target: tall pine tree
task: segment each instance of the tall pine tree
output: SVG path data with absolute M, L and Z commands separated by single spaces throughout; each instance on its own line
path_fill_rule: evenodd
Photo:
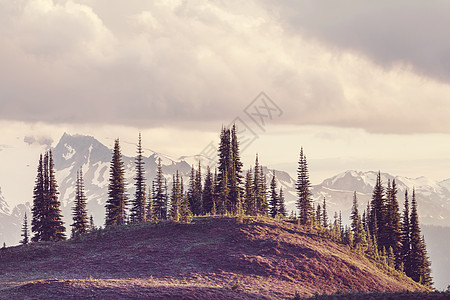
M 167 214 L 166 205 L 166 201 L 167 201 L 166 197 L 167 195 L 165 187 L 165 179 L 163 175 L 161 158 L 159 158 L 158 161 L 156 179 L 155 177 L 154 186 L 155 184 L 153 195 L 153 207 L 154 211 L 155 219 L 160 220 L 166 219 Z
M 135 166 L 136 174 L 134 178 L 135 182 L 135 196 L 132 202 L 131 213 L 130 217 L 132 223 L 138 223 L 146 221 L 146 211 L 145 213 L 146 205 L 146 192 L 145 173 L 143 155 L 141 136 L 139 132 L 139 136 L 137 148 L 137 155 L 135 159 Z
M 415 194 L 415 190 L 413 189 L 411 208 L 410 223 L 410 237 L 411 247 L 409 261 L 409 266 L 410 268 L 408 276 L 412 278 L 414 281 L 425 284 L 430 285 L 432 284 L 431 279 L 430 263 L 429 262 L 426 250 L 426 246 L 423 239 L 421 235 L 418 216 L 417 206 L 417 202 Z
M 24 238 L 19 242 L 23 245 L 25 245 L 29 243 L 29 236 L 28 221 L 27 214 L 25 211 L 24 218 L 22 229 L 22 234 L 20 235 Z
M 175 221 L 176 222 L 180 221 L 180 216 L 182 197 L 181 185 L 180 178 L 178 170 L 177 170 L 175 175 L 173 175 L 172 189 L 171 200 L 171 205 L 169 213 L 169 217 Z
M 105 206 L 106 210 L 105 225 L 108 226 L 117 225 L 121 225 L 125 224 L 126 218 L 126 207 L 128 199 L 126 194 L 125 183 L 125 176 L 124 164 L 122 160 L 120 148 L 119 139 L 116 139 L 115 142 L 112 159 L 110 165 L 110 174 L 108 190 L 108 198 Z
M 233 213 L 237 213 L 237 208 L 239 203 L 243 204 L 242 203 L 242 199 L 243 190 L 242 186 L 243 180 L 242 171 L 243 163 L 241 162 L 239 150 L 239 143 L 237 135 L 237 129 L 235 124 L 233 124 L 230 134 L 231 136 L 230 144 L 231 152 L 231 164 L 229 170 L 229 183 L 230 187 L 229 202 L 229 206 L 228 210 Z
M 279 204 L 278 212 L 280 216 L 285 217 L 286 217 L 287 211 L 286 212 L 285 200 L 283 190 L 281 186 L 280 188 L 279 197 L 279 201 L 278 206 Z
M 214 203 L 214 180 L 209 166 L 207 166 L 206 174 L 204 182 L 202 196 L 204 213 L 209 214 L 211 214 L 213 209 Z
M 405 194 L 405 200 L 403 214 L 401 233 L 401 244 L 402 244 L 400 256 L 403 264 L 403 270 L 407 275 L 411 274 L 410 257 L 411 246 L 410 233 L 410 223 L 409 216 L 410 218 L 409 203 L 408 192 L 406 189 Z
M 269 212 L 270 215 L 273 219 L 279 212 L 278 213 L 279 203 L 279 197 L 277 191 L 277 186 L 276 179 L 275 170 L 273 170 L 273 174 L 270 186 L 270 198 L 269 203 L 270 207 Z
M 384 189 L 382 185 L 381 178 L 381 172 L 378 172 L 375 186 L 373 192 L 371 201 L 370 206 L 369 227 L 370 232 L 375 236 L 376 236 L 379 248 L 380 249 L 386 244 L 386 240 L 384 235 L 385 231 L 384 220 L 385 220 L 384 211 L 385 213 L 385 208 Z
M 87 232 L 88 230 L 88 218 L 86 206 L 86 198 L 84 190 L 84 183 L 82 169 L 79 170 L 81 171 L 77 171 L 77 176 L 75 194 L 75 198 L 73 210 L 73 225 L 72 223 L 73 233 L 74 237 L 78 236 Z
M 303 153 L 303 148 L 301 148 L 300 155 L 297 172 L 297 179 L 296 188 L 298 197 L 297 202 L 297 207 L 299 210 L 299 215 L 300 223 L 304 225 L 311 223 L 311 218 L 313 213 L 312 208 L 311 192 L 310 190 L 311 186 L 310 182 L 306 157 Z
M 58 196 L 59 193 L 57 189 L 58 187 L 56 180 L 52 151 L 50 150 L 44 155 L 44 194 L 42 222 L 42 230 L 41 241 L 59 241 L 66 239 L 64 223 L 62 220 L 62 216 Z
M 399 211 L 399 207 L 397 197 L 397 188 L 395 179 L 393 179 L 392 184 L 388 190 L 387 196 L 385 217 L 386 235 L 386 248 L 392 248 L 395 258 L 395 268 L 400 269 L 402 263 L 401 254 L 401 219 Z
M 322 209 L 323 210 L 322 215 L 322 223 L 323 221 L 322 225 L 323 227 L 328 228 L 328 218 L 326 204 L 326 200 L 324 196 L 323 200 L 323 204 Z
M 256 206 L 254 189 L 253 184 L 253 175 L 251 167 L 247 172 L 246 175 L 245 179 L 244 200 L 244 206 L 245 214 L 253 216 L 257 215 L 256 214 Z
M 37 174 L 35 182 L 35 186 L 33 192 L 32 220 L 32 231 L 34 234 L 31 241 L 36 242 L 40 241 L 43 234 L 44 201 L 44 180 L 43 161 L 43 157 L 41 153 L 37 170 Z

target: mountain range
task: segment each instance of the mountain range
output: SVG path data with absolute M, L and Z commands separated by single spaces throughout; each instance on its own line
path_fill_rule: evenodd
M 60 199 L 66 224 L 71 224 L 71 208 L 73 204 L 76 176 L 78 170 L 83 169 L 86 196 L 88 200 L 88 210 L 93 216 L 97 226 L 103 226 L 109 176 L 109 166 L 113 151 L 91 136 L 71 135 L 65 133 L 53 150 L 57 181 L 59 185 Z M 342 212 L 343 222 L 347 222 L 352 203 L 353 194 L 356 190 L 361 212 L 370 200 L 377 174 L 374 170 L 365 172 L 352 170 L 341 173 L 333 177 L 326 179 L 320 184 L 312 186 L 313 199 L 317 203 L 322 203 L 326 199 L 329 217 L 331 220 L 335 212 Z M 422 177 L 413 179 L 384 173 L 380 173 L 385 187 L 388 180 L 395 180 L 398 188 L 398 197 L 401 211 L 404 203 L 404 193 L 408 189 L 410 198 L 414 187 L 418 201 L 421 224 L 427 225 L 450 226 L 450 179 L 438 182 Z M 144 158 L 147 182 L 149 187 L 156 175 L 157 161 L 161 159 L 163 172 L 170 188 L 173 174 L 178 170 L 183 177 L 185 183 L 188 182 L 192 164 L 197 167 L 199 159 L 203 163 L 209 162 L 206 158 L 198 156 L 185 156 L 175 159 L 163 154 L 147 150 Z M 6 199 L 2 195 L 0 187 L 0 229 L 8 229 L 11 223 L 19 229 L 25 211 L 29 210 L 31 201 L 16 206 L 11 209 Z M 283 186 L 288 212 L 296 211 L 296 198 L 295 181 L 287 172 L 275 170 L 278 186 Z M 122 156 L 126 173 L 128 195 L 131 200 L 134 195 L 134 157 Z M 19 230 L 2 230 L 0 237 L 9 244 L 16 244 L 20 237 Z M 272 178 L 272 171 L 263 166 L 268 184 Z M 4 232 L 12 232 L 13 236 Z M 206 170 L 203 164 L 203 172 Z
M 103 226 L 109 176 L 109 166 L 113 151 L 107 147 L 93 137 L 80 135 L 70 135 L 65 133 L 53 149 L 53 154 L 62 210 L 66 227 L 69 229 L 72 222 L 71 217 L 75 189 L 76 173 L 82 167 L 84 178 L 86 195 L 88 200 L 88 213 L 94 217 L 95 226 Z M 321 184 L 312 186 L 312 192 L 315 203 L 322 203 L 325 196 L 329 218 L 331 221 L 335 212 L 341 212 L 344 223 L 348 223 L 353 196 L 353 192 L 356 191 L 361 211 L 365 209 L 372 193 L 378 171 L 370 171 L 365 172 L 350 170 L 324 180 Z M 414 187 L 419 207 L 420 221 L 422 225 L 429 225 L 450 227 L 450 179 L 438 182 L 422 177 L 414 179 L 385 173 L 381 173 L 382 180 L 385 188 L 388 180 L 395 180 L 398 188 L 398 197 L 401 211 L 403 209 L 404 193 L 408 190 L 410 198 Z M 172 158 L 145 148 L 144 156 L 147 184 L 151 187 L 151 181 L 155 178 L 158 158 L 162 160 L 162 168 L 170 188 L 173 174 L 178 170 L 187 184 L 192 165 L 197 167 L 199 159 L 202 164 L 204 173 L 206 163 L 212 163 L 207 158 L 199 156 L 184 156 L 180 158 Z M 8 245 L 18 244 L 20 237 L 20 232 L 25 212 L 30 214 L 31 200 L 25 203 L 10 207 L 7 200 L 3 198 L 0 187 L 0 242 L 4 241 Z M 275 170 L 278 186 L 282 186 L 285 193 L 286 205 L 289 212 L 296 211 L 295 203 L 296 199 L 295 180 L 286 172 L 279 170 Z M 129 199 L 134 197 L 134 157 L 123 156 Z M 272 170 L 263 167 L 268 185 L 272 177 Z

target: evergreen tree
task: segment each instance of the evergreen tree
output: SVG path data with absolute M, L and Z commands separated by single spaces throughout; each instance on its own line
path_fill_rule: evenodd
M 322 211 L 320 203 L 318 203 L 316 210 L 316 220 L 317 224 L 321 226 L 323 221 L 322 218 Z
M 408 192 L 406 189 L 405 194 L 405 202 L 404 206 L 401 233 L 401 241 L 402 245 L 401 250 L 401 257 L 405 274 L 409 275 L 411 274 L 410 257 L 411 246 L 410 233 L 410 223 L 409 218 L 410 214 L 409 209 L 409 205 Z
M 202 195 L 204 213 L 209 214 L 212 212 L 214 204 L 214 179 L 209 166 L 207 166 L 206 176 L 205 177 Z
M 155 220 L 154 213 L 153 200 L 153 196 L 152 198 L 153 191 L 152 191 L 149 186 L 147 205 L 146 210 L 146 220 L 147 222 L 151 222 Z
M 132 205 L 130 218 L 132 223 L 136 223 L 145 222 L 146 218 L 146 212 L 145 214 L 146 204 L 146 194 L 145 173 L 143 155 L 142 144 L 141 139 L 141 135 L 139 132 L 139 136 L 137 148 L 137 155 L 135 159 L 135 166 L 136 174 L 134 178 L 136 191 L 135 192 L 135 196 L 132 202 Z
M 260 190 L 256 199 L 258 201 L 259 213 L 259 214 L 263 216 L 267 216 L 269 207 L 268 208 L 267 193 L 267 189 L 266 178 L 262 166 L 260 166 L 260 170 L 259 174 L 260 178 L 259 177 L 260 182 L 259 187 L 260 185 Z
M 36 242 L 40 241 L 43 234 L 43 226 L 42 221 L 43 223 L 44 209 L 44 184 L 43 161 L 43 157 L 41 153 L 37 170 L 37 176 L 35 182 L 35 186 L 33 192 L 32 220 L 32 231 L 34 234 L 31 241 Z
M 259 164 L 258 155 L 257 153 L 256 155 L 254 171 L 253 186 L 253 190 L 255 205 L 255 215 L 260 215 L 263 210 L 263 203 L 264 199 L 263 190 L 261 179 L 261 173 L 260 175 L 261 169 Z
M 380 248 L 386 244 L 386 240 L 384 235 L 385 231 L 385 215 L 384 217 L 385 208 L 384 189 L 382 185 L 381 178 L 381 174 L 382 173 L 378 172 L 376 183 L 372 196 L 370 207 L 371 207 L 371 214 L 369 218 L 369 229 L 377 238 L 378 243 Z
M 29 238 L 28 221 L 27 214 L 25 211 L 24 218 L 22 229 L 22 234 L 20 235 L 24 238 L 19 242 L 23 245 L 25 245 L 29 243 Z
M 356 193 L 356 190 L 354 193 L 353 199 L 353 203 L 351 217 L 351 227 L 353 232 L 355 249 L 356 248 L 362 248 L 364 251 L 367 247 L 367 243 L 366 234 L 363 227 L 362 222 L 360 218 Z
M 399 208 L 397 197 L 397 188 L 395 180 L 393 178 L 392 185 L 388 190 L 386 208 L 385 216 L 386 236 L 386 244 L 387 248 L 392 247 L 396 260 L 395 264 L 397 269 L 399 268 L 402 262 L 401 255 L 401 226 Z
M 256 216 L 256 208 L 255 195 L 253 177 L 252 179 L 253 174 L 251 168 L 247 171 L 245 179 L 245 187 L 244 206 L 245 214 L 252 216 Z
M 156 220 L 161 220 L 166 219 L 166 197 L 165 180 L 163 175 L 162 168 L 161 157 L 158 160 L 157 172 L 156 177 L 154 182 L 155 186 L 154 189 L 153 202 L 154 214 Z
M 322 215 L 322 222 L 323 220 L 322 226 L 326 228 L 328 227 L 328 219 L 326 205 L 326 199 L 324 196 L 323 200 L 323 204 L 322 209 L 323 210 Z
M 213 204 L 211 212 L 212 215 L 216 215 L 217 213 L 217 209 L 219 201 L 220 193 L 220 186 L 218 182 L 218 179 L 217 168 L 215 168 L 215 171 L 213 179 L 213 191 L 214 189 L 213 196 Z
M 421 263 L 420 272 L 420 282 L 422 285 L 432 288 L 433 284 L 431 273 L 431 263 L 426 249 L 426 245 L 425 240 L 423 234 L 421 238 L 420 249 L 421 258 L 420 256 Z
M 304 156 L 303 152 L 303 148 L 301 148 L 300 155 L 297 172 L 297 181 L 296 186 L 298 198 L 297 203 L 297 207 L 299 210 L 299 218 L 301 224 L 310 224 L 311 220 L 312 213 L 312 204 L 310 186 L 311 188 L 308 171 L 306 156 Z
M 44 173 L 47 177 L 44 178 L 44 187 L 48 188 L 44 192 L 45 197 L 44 201 L 45 205 L 44 213 L 44 229 L 43 234 L 41 238 L 44 241 L 61 241 L 66 239 L 65 231 L 66 231 L 62 217 L 58 195 L 59 193 L 57 189 L 58 188 L 56 180 L 52 152 L 51 150 L 47 152 L 44 158 L 46 165 L 44 168 Z
M 116 138 L 113 153 L 113 155 L 110 166 L 110 176 L 108 190 L 108 198 L 105 206 L 106 208 L 106 212 L 105 225 L 108 226 L 117 225 L 121 225 L 125 224 L 126 218 L 126 207 L 128 199 L 126 194 L 125 185 L 125 176 L 124 164 L 122 160 L 120 148 L 119 139 Z
M 223 127 L 221 132 L 218 153 L 219 157 L 218 168 L 218 183 L 220 187 L 219 191 L 220 191 L 218 210 L 219 214 L 224 214 L 228 212 L 228 208 L 232 205 L 229 203 L 230 197 L 230 180 L 229 176 L 232 171 L 231 168 L 232 163 L 231 142 L 231 134 L 230 130 Z
M 270 186 L 270 198 L 269 202 L 270 208 L 269 213 L 272 218 L 276 218 L 275 217 L 279 212 L 278 213 L 279 201 L 279 197 L 277 193 L 277 185 L 276 181 L 275 170 L 273 170 L 273 174 Z
M 196 206 L 196 210 L 194 214 L 199 215 L 205 214 L 204 213 L 202 194 L 203 189 L 202 184 L 202 178 L 201 165 L 199 160 L 198 166 L 198 170 L 196 171 L 195 186 L 195 195 L 196 201 L 195 199 Z
M 283 189 L 284 188 L 280 187 L 279 198 L 279 205 L 278 212 L 280 216 L 285 217 L 286 217 L 287 213 L 285 204 L 285 200 L 284 196 Z
M 72 226 L 73 230 L 73 237 L 75 237 L 85 233 L 88 231 L 88 219 L 86 205 L 86 197 L 84 191 L 84 184 L 82 170 L 81 168 L 80 171 L 77 171 L 77 176 L 75 194 L 75 198 L 73 210 L 73 222 Z
M 410 238 L 411 246 L 409 262 L 408 263 L 410 268 L 408 276 L 412 278 L 415 281 L 427 285 L 432 285 L 430 265 L 429 259 L 427 255 L 426 246 L 423 238 L 421 235 L 418 216 L 417 207 L 417 203 L 415 194 L 415 190 L 413 188 L 412 203 L 411 213 L 410 220 Z
M 202 213 L 202 197 L 201 174 L 201 170 L 200 161 L 199 164 L 199 169 L 196 171 L 193 165 L 191 168 L 191 173 L 188 192 L 188 196 L 190 207 L 191 212 L 195 215 L 201 215 Z
M 233 124 L 230 134 L 231 136 L 230 146 L 231 150 L 231 165 L 229 169 L 230 172 L 229 177 L 230 192 L 229 196 L 230 200 L 230 206 L 229 210 L 233 212 L 237 208 L 238 204 L 243 202 L 241 198 L 242 198 L 243 190 L 242 186 L 243 180 L 242 171 L 243 163 L 241 162 L 239 150 L 239 142 L 237 136 L 237 129 L 235 124 Z
M 89 231 L 91 232 L 95 230 L 96 229 L 95 226 L 93 217 L 91 214 L 89 222 Z
M 171 200 L 171 207 L 169 213 L 170 218 L 177 222 L 180 220 L 180 214 L 182 198 L 181 190 L 181 186 L 180 178 L 178 170 L 177 170 L 175 175 L 173 175 L 172 189 Z
M 186 223 L 190 223 L 192 220 L 193 216 L 191 211 L 190 210 L 189 206 L 189 202 L 187 194 L 184 194 L 183 198 L 181 205 L 180 214 L 180 218 L 181 222 Z

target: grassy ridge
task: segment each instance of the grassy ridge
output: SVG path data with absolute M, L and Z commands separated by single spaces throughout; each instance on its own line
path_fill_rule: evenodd
M 293 298 L 296 292 L 303 297 L 325 293 L 330 294 L 339 291 L 425 291 L 425 289 L 405 276 L 393 270 L 380 270 L 369 261 L 346 247 L 288 222 L 266 218 L 198 217 L 190 224 L 180 224 L 167 221 L 154 224 L 130 225 L 99 230 L 77 239 L 56 243 L 42 243 L 13 247 L 0 251 L 0 298 L 18 298 L 44 294 L 47 298 L 76 297 L 117 298 L 150 296 L 154 298 L 181 297 L 208 298 L 212 295 L 218 299 Z

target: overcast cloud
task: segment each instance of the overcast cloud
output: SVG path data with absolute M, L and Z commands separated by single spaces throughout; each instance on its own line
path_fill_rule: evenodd
M 368 5 L 353 0 L 339 6 L 321 1 L 266 1 L 110 1 L 102 0 L 66 1 L 48 0 L 18 1 L 0 0 L 0 119 L 30 122 L 118 124 L 151 128 L 156 126 L 197 127 L 214 124 L 215 128 L 234 119 L 260 91 L 265 91 L 286 113 L 277 121 L 287 125 L 323 125 L 361 128 L 371 132 L 391 133 L 450 132 L 450 56 L 450 42 L 444 35 L 450 19 L 448 5 L 443 2 L 414 2 L 406 7 L 378 1 Z

